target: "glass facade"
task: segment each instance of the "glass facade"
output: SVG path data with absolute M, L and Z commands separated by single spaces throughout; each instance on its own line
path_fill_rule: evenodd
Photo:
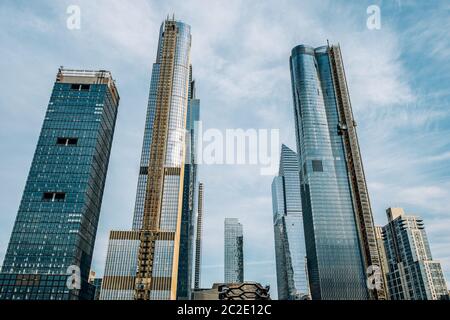
M 170 299 L 189 299 L 191 294 L 193 245 L 196 174 L 196 165 L 193 160 L 195 151 L 194 123 L 199 117 L 200 101 L 195 98 L 195 90 L 190 61 L 191 36 L 189 25 L 179 21 L 167 20 L 161 26 L 156 61 L 153 65 L 138 182 L 132 230 L 138 232 L 157 235 L 152 244 L 152 266 L 150 292 L 139 296 L 145 299 L 165 300 Z M 117 275 L 121 271 L 120 263 L 113 254 L 107 255 L 107 264 L 110 268 L 105 269 L 104 287 L 109 276 L 113 280 L 109 286 L 116 293 L 108 299 L 136 299 L 137 286 L 133 280 L 134 294 L 129 285 L 124 286 L 120 283 L 127 283 L 129 275 Z M 153 208 L 148 194 L 155 185 L 149 186 L 149 176 L 157 167 L 155 160 L 164 148 L 162 165 L 164 172 L 159 212 L 156 214 L 158 223 L 150 228 L 144 223 L 152 218 L 146 215 L 146 208 Z M 135 269 L 134 280 L 150 284 L 146 279 L 139 278 L 139 265 L 149 265 L 138 259 L 147 255 L 139 253 L 133 245 L 128 256 L 136 257 L 135 261 L 128 261 L 127 270 Z M 164 103 L 168 103 L 167 126 L 167 135 L 163 132 L 166 125 L 163 120 L 166 115 L 161 111 Z M 140 241 L 141 249 L 149 247 Z M 169 97 L 162 96 L 164 92 L 170 92 Z M 176 37 L 172 49 L 172 36 Z M 161 137 L 165 137 L 163 143 L 158 142 Z M 153 157 L 152 150 L 158 150 Z M 171 74 L 166 73 L 170 66 Z
M 312 299 L 331 299 L 355 300 L 368 298 L 362 254 L 355 216 L 342 137 L 337 130 L 339 119 L 328 47 L 313 48 L 301 45 L 293 48 L 290 61 L 299 165 L 300 169 L 301 193 L 309 282 Z
M 233 283 L 243 283 L 244 281 L 243 249 L 243 229 L 242 224 L 239 223 L 238 219 L 232 218 L 225 218 L 224 239 L 224 282 L 228 284 Z
M 387 281 L 391 300 L 449 300 L 447 287 L 440 263 L 433 260 L 423 221 L 419 216 L 406 216 L 402 208 L 389 208 L 387 211 L 389 223 L 383 228 L 382 233 L 388 267 L 386 271 Z
M 192 295 L 192 282 L 194 247 L 195 225 L 195 209 L 197 206 L 197 175 L 196 152 L 197 148 L 196 143 L 196 124 L 200 119 L 200 100 L 196 99 L 195 86 L 195 81 L 192 80 L 192 66 L 190 72 L 189 99 L 186 120 L 186 150 L 184 170 L 183 197 L 181 225 L 180 238 L 180 246 L 178 262 L 178 272 L 177 299 L 181 300 L 190 300 Z
M 277 276 L 278 299 L 283 300 L 309 299 L 309 288 L 307 274 L 306 253 L 303 222 L 301 200 L 299 169 L 297 154 L 283 144 L 281 154 L 279 176 L 275 177 L 272 186 L 273 217 L 274 221 L 275 249 Z
M 52 300 L 89 299 L 91 287 L 88 281 L 97 228 L 119 102 L 119 96 L 110 73 L 106 71 L 84 71 L 60 69 L 51 96 L 9 244 L 0 276 L 0 299 Z M 80 270 L 80 281 L 71 282 L 72 273 Z
M 139 239 L 139 231 L 111 231 L 108 245 L 106 261 L 100 296 L 100 300 L 133 300 L 134 298 L 135 279 L 137 268 L 137 260 L 140 242 Z

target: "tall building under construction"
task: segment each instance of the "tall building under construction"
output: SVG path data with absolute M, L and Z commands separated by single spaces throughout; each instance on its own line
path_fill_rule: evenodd
M 132 231 L 111 231 L 104 277 L 100 298 L 110 300 L 169 300 L 189 298 L 191 293 L 193 250 L 194 216 L 196 175 L 195 157 L 191 154 L 195 151 L 194 122 L 199 120 L 199 100 L 195 99 L 195 89 L 190 61 L 191 37 L 189 25 L 168 18 L 161 26 L 156 61 L 153 66 L 136 199 Z
M 340 47 L 336 45 L 330 45 L 314 48 L 302 44 L 293 48 L 290 60 L 297 142 L 299 160 L 302 204 L 310 288 L 313 299 L 356 299 L 386 299 L 384 280 L 374 286 L 366 284 L 372 268 L 381 267 L 373 219 L 356 130 Z

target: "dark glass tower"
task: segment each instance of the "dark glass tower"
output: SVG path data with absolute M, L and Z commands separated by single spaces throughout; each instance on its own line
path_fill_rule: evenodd
M 189 98 L 186 123 L 187 136 L 186 143 L 186 156 L 184 168 L 184 175 L 182 213 L 181 221 L 180 242 L 178 273 L 177 300 L 190 300 L 192 292 L 193 257 L 194 251 L 195 219 L 195 215 L 197 184 L 196 144 L 196 124 L 200 119 L 200 100 L 196 99 L 195 88 L 195 81 L 192 80 L 192 67 L 190 67 L 190 75 Z
M 0 299 L 48 300 L 89 299 L 92 289 L 88 282 L 91 263 L 114 131 L 119 102 L 119 96 L 113 79 L 110 73 L 106 71 L 69 70 L 61 68 L 58 72 L 21 202 L 0 276 Z
M 297 147 L 299 158 L 302 202 L 310 288 L 313 299 L 384 299 L 384 284 L 376 290 L 368 290 L 366 272 L 369 266 L 376 266 L 380 264 L 373 220 L 356 133 L 356 124 L 353 117 L 340 50 L 339 46 L 325 46 L 316 49 L 301 45 L 293 48 L 290 60 L 297 140 Z

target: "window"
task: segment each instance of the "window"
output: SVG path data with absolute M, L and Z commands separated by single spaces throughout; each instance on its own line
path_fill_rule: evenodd
M 43 195 L 42 199 L 45 201 L 56 202 L 64 201 L 65 199 L 66 194 L 62 192 L 45 192 Z
M 89 91 L 90 89 L 90 85 L 88 84 L 72 84 L 71 86 L 71 90 L 78 91 Z
M 323 172 L 323 165 L 321 160 L 312 160 L 313 173 L 314 172 Z
M 73 145 L 77 145 L 78 139 L 79 138 L 70 138 L 64 137 L 60 137 L 58 138 L 57 139 L 57 145 L 62 145 L 66 146 Z
M 147 175 L 148 173 L 148 167 L 146 166 L 142 166 L 144 167 L 140 167 L 140 175 Z

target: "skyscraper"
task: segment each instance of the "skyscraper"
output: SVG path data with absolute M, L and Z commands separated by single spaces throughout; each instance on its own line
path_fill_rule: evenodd
M 111 73 L 107 71 L 72 70 L 60 68 L 57 75 L 24 191 L 0 276 L 0 299 L 49 300 L 89 299 L 90 284 L 88 282 L 93 251 L 109 160 L 119 102 L 119 96 Z
M 196 198 L 197 188 L 197 166 L 196 162 L 197 142 L 196 122 L 200 120 L 200 100 L 196 99 L 195 86 L 195 82 L 192 78 L 192 67 L 190 67 L 189 98 L 187 114 L 186 127 L 187 132 L 186 147 L 185 171 L 184 175 L 182 212 L 180 238 L 179 260 L 178 271 L 177 300 L 186 300 L 191 299 L 192 293 L 193 257 L 194 251 L 195 225 L 195 211 L 197 204 Z
M 198 200 L 198 212 L 197 221 L 195 249 L 195 260 L 194 285 L 194 289 L 200 289 L 201 273 L 201 266 L 202 244 L 203 217 L 204 208 L 203 207 L 204 191 L 204 187 L 203 183 L 199 183 Z
M 224 282 L 228 284 L 233 283 L 243 283 L 244 281 L 243 249 L 243 228 L 238 219 L 234 218 L 225 218 L 224 239 Z
M 383 229 L 383 236 L 388 266 L 387 275 L 390 298 L 393 300 L 431 300 L 448 299 L 448 291 L 440 263 L 437 261 L 433 260 L 423 221 L 420 217 L 407 215 L 404 212 L 402 208 L 387 208 L 388 223 Z
M 307 274 L 306 253 L 303 222 L 301 201 L 300 184 L 298 157 L 296 153 L 286 146 L 282 144 L 279 175 L 273 179 L 272 188 L 273 218 L 274 225 L 276 268 L 277 276 L 278 300 L 290 300 L 307 299 L 309 296 L 309 288 Z
M 300 45 L 293 48 L 290 61 L 300 173 L 303 214 L 310 286 L 312 299 L 384 299 L 385 295 L 383 283 L 374 290 L 368 290 L 366 283 L 366 271 L 372 265 L 380 265 L 374 226 L 356 132 L 356 124 L 353 117 L 341 54 L 339 46 L 325 46 L 314 49 L 308 46 Z
M 194 123 L 199 117 L 199 100 L 195 99 L 195 90 L 190 62 L 191 35 L 189 25 L 168 18 L 161 26 L 156 61 L 153 66 L 138 183 L 132 231 L 112 231 L 111 235 L 101 293 L 101 299 L 116 299 L 163 300 L 189 297 L 191 286 L 193 239 L 193 218 L 196 168 L 191 155 L 195 145 Z

